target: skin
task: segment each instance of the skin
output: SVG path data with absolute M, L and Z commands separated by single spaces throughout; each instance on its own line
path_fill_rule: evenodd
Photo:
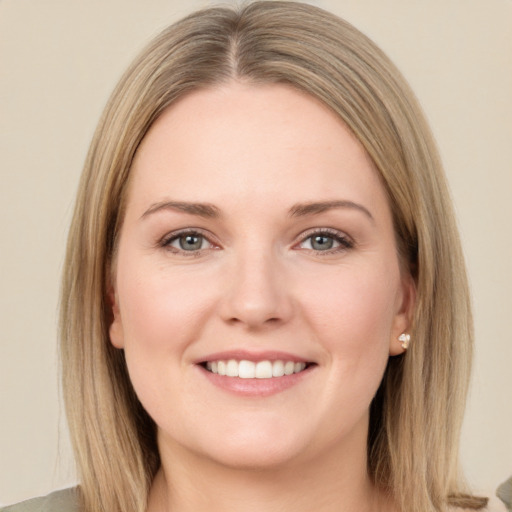
M 157 424 L 162 464 L 150 494 L 148 510 L 193 511 L 309 510 L 328 511 L 387 509 L 392 507 L 371 484 L 366 473 L 366 445 L 369 406 L 381 380 L 389 356 L 403 351 L 397 337 L 408 328 L 415 293 L 411 278 L 401 273 L 387 196 L 369 157 L 338 117 L 313 98 L 284 85 L 251 85 L 234 82 L 214 88 L 193 92 L 169 108 L 154 124 L 139 148 L 133 165 L 126 211 L 120 237 L 111 295 L 114 320 L 110 328 L 110 339 L 116 348 L 124 349 L 131 380 L 141 402 Z M 256 352 L 280 349 L 315 363 L 293 387 L 267 396 L 241 396 L 215 386 L 197 362 L 216 352 L 241 349 Z M 213 205 L 218 216 L 208 217 L 161 204 L 172 201 Z M 199 235 L 200 250 L 180 250 L 179 230 L 192 229 Z M 326 203 L 343 200 L 342 206 L 317 208 L 297 214 L 297 204 Z M 314 245 L 313 234 L 323 236 L 324 246 Z

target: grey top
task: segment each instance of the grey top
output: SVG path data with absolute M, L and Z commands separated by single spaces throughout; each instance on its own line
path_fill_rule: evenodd
M 44 497 L 35 498 L 13 505 L 8 506 L 0 509 L 0 512 L 79 512 L 78 498 L 77 496 L 76 487 L 67 489 L 56 491 Z
M 79 507 L 76 487 L 53 492 L 47 496 L 32 499 L 13 505 L 1 508 L 0 512 L 79 512 Z M 512 512 L 512 476 L 508 481 L 503 483 L 498 489 L 497 494 L 498 496 L 508 508 Z
M 507 481 L 501 484 L 498 488 L 496 493 L 499 498 L 504 502 L 507 507 L 509 511 L 512 511 L 512 475 Z

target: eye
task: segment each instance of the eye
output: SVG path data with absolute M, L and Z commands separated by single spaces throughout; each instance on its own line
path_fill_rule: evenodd
M 322 251 L 332 249 L 335 245 L 337 243 L 332 236 L 328 236 L 321 234 L 311 236 L 307 238 L 303 245 L 306 248 Z
M 341 250 L 345 250 L 353 247 L 353 242 L 348 237 L 337 231 L 325 230 L 320 230 L 312 233 L 305 237 L 299 245 L 299 248 L 319 252 L 337 252 Z
M 195 231 L 184 231 L 186 232 L 175 233 L 163 239 L 161 243 L 162 247 L 167 248 L 173 251 L 182 253 L 186 252 L 191 253 L 196 253 L 203 250 L 214 248 L 214 244 L 207 239 L 202 233 Z

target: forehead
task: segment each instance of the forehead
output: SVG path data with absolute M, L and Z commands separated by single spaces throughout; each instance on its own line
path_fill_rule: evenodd
M 170 195 L 185 200 L 224 202 L 236 198 L 241 202 L 287 200 L 292 202 L 334 198 L 339 195 L 348 195 L 353 200 L 377 201 L 382 199 L 384 191 L 370 158 L 362 146 L 339 118 L 318 100 L 287 85 L 252 85 L 233 82 L 222 86 L 194 91 L 168 108 L 153 125 L 139 147 L 133 163 L 130 196 L 154 200 L 156 196 Z

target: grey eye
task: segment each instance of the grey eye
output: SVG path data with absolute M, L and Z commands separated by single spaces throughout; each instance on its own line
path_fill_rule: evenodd
M 324 250 L 328 250 L 333 248 L 335 242 L 333 237 L 324 235 L 315 235 L 310 237 L 310 243 L 312 249 L 321 251 Z
M 336 240 L 334 236 L 326 234 L 320 233 L 319 234 L 315 234 L 308 237 L 301 243 L 301 248 L 306 249 L 318 251 L 326 251 L 341 246 L 340 241 Z
M 208 242 L 206 240 L 202 235 L 198 234 L 191 233 L 187 233 L 179 236 L 172 240 L 169 245 L 184 251 L 196 251 L 200 250 L 204 248 L 204 244 Z
M 352 249 L 354 245 L 352 241 L 342 232 L 331 232 L 331 230 L 320 230 L 307 235 L 307 233 L 299 245 L 300 249 L 305 249 L 310 251 L 330 253 L 335 253 L 346 250 Z

